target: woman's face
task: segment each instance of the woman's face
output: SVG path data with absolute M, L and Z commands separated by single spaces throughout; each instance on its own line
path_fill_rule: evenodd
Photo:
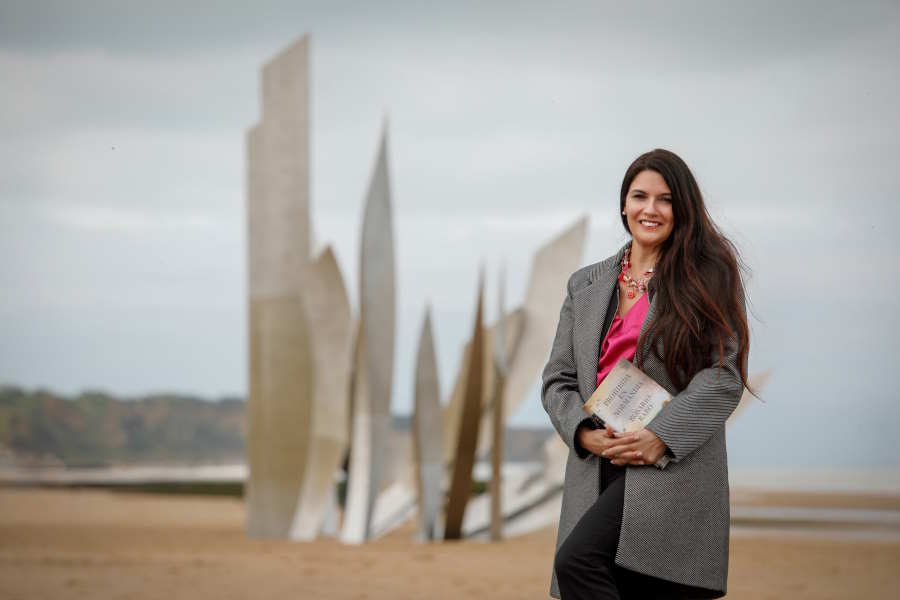
M 656 171 L 644 170 L 633 179 L 627 192 L 624 209 L 633 241 L 649 249 L 655 249 L 665 241 L 672 233 L 674 222 L 670 189 L 661 175 Z

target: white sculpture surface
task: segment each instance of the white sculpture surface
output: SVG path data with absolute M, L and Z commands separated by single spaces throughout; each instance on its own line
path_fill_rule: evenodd
M 418 496 L 419 520 L 419 537 L 424 540 L 432 540 L 437 537 L 438 517 L 441 508 L 442 498 L 441 486 L 443 474 L 443 463 L 441 451 L 441 414 L 438 372 L 432 330 L 430 309 L 427 309 L 422 327 L 417 354 L 415 377 L 415 398 L 412 432 Z
M 265 64 L 262 70 L 262 119 L 247 132 L 247 170 L 249 350 L 247 525 L 250 536 L 284 538 L 289 534 L 304 474 L 309 435 L 312 359 L 302 296 L 309 257 L 309 50 L 308 37 L 304 37 Z
M 375 501 L 385 482 L 386 447 L 392 426 L 390 411 L 395 323 L 395 266 L 393 242 L 393 228 L 387 155 L 387 135 L 385 130 L 382 136 L 367 196 L 363 219 L 360 264 L 360 322 L 357 343 L 352 419 L 350 468 L 341 540 L 346 543 L 360 543 L 372 537 L 372 519 Z
M 346 291 L 334 253 L 329 245 L 307 269 L 307 283 L 303 300 L 310 335 L 313 360 L 312 371 L 311 418 L 309 424 L 309 440 L 301 492 L 290 533 L 292 539 L 308 541 L 316 538 L 323 526 L 327 510 L 335 488 L 335 475 L 344 457 L 348 444 L 349 388 L 352 346 L 351 311 Z

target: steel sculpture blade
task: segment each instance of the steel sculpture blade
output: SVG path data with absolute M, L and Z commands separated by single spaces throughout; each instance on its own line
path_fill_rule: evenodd
M 523 306 L 525 314 L 525 323 L 514 354 L 510 356 L 508 374 L 504 388 L 504 413 L 508 418 L 514 415 L 538 377 L 550 351 L 559 318 L 559 308 L 566 289 L 568 278 L 580 265 L 583 257 L 588 221 L 588 217 L 583 217 L 538 250 L 535 256 Z M 479 446 L 480 451 L 490 446 L 491 440 L 485 437 Z
M 582 258 L 588 220 L 585 216 L 540 248 L 535 256 L 524 303 L 520 308 L 506 315 L 504 327 L 507 333 L 505 345 L 508 369 L 503 392 L 504 404 L 502 409 L 506 420 L 514 414 L 539 374 L 551 346 L 558 318 L 560 299 L 564 293 L 568 277 L 579 265 Z M 443 414 L 444 438 L 444 458 L 448 463 L 454 461 L 455 441 L 458 437 L 469 349 L 467 344 L 451 397 Z M 482 403 L 483 411 L 477 454 L 482 457 L 492 445 L 491 406 L 490 392 L 494 387 L 494 371 L 490 354 L 494 341 L 495 324 L 488 332 L 485 339 L 488 356 L 484 357 L 485 381 L 485 396 Z
M 304 296 L 304 306 L 311 336 L 313 358 L 310 435 L 306 466 L 299 499 L 290 534 L 291 539 L 308 541 L 316 538 L 322 528 L 328 504 L 335 487 L 335 475 L 344 457 L 348 441 L 349 398 L 348 394 L 352 349 L 351 310 L 340 270 L 331 247 L 329 245 L 310 266 L 307 273 L 307 284 Z
M 372 467 L 371 463 L 372 409 L 369 397 L 369 389 L 366 362 L 366 341 L 362 321 L 357 327 L 354 349 L 352 389 L 350 406 L 351 410 L 350 426 L 351 430 L 350 457 L 347 475 L 345 502 L 341 527 L 340 540 L 345 543 L 362 543 L 368 538 L 369 490 L 371 486 Z
M 503 393 L 507 371 L 505 344 L 505 319 L 500 318 L 494 331 L 493 357 L 494 384 L 492 388 L 492 407 L 491 418 L 492 442 L 490 491 L 491 509 L 490 538 L 494 541 L 502 540 L 503 530 L 502 497 L 502 471 L 505 422 L 503 398 Z M 505 276 L 502 268 L 498 281 L 498 315 L 505 315 L 504 293 L 505 289 Z
M 309 338 L 302 300 L 304 276 L 309 260 L 309 147 L 309 102 L 308 37 L 304 37 L 265 64 L 262 70 L 262 117 L 259 124 L 247 131 L 248 292 L 249 296 L 249 361 L 247 518 L 249 536 L 286 538 L 290 529 L 304 472 L 309 435 L 311 363 Z
M 417 489 L 418 495 L 419 537 L 424 540 L 433 540 L 436 536 L 437 519 L 442 500 L 441 487 L 443 471 L 443 463 L 441 453 L 441 413 L 437 364 L 432 331 L 430 306 L 425 313 L 417 353 L 415 377 L 415 399 L 412 430 Z
M 442 413 L 442 429 L 443 455 L 446 464 L 452 464 L 454 459 L 464 397 L 466 378 L 470 362 L 471 340 L 464 345 L 459 369 L 448 401 Z M 483 366 L 484 372 L 482 409 L 488 416 L 492 401 L 492 394 L 495 386 L 494 377 L 494 342 L 499 323 L 495 323 L 491 326 L 485 328 Z M 506 314 L 503 325 L 505 342 L 505 356 L 508 357 L 514 354 L 524 325 L 524 310 L 520 308 Z M 486 434 L 482 430 L 482 435 L 490 439 L 490 431 Z M 480 427 L 490 427 L 484 421 Z M 478 448 L 482 447 L 481 441 Z
M 408 521 L 416 512 L 418 494 L 417 489 L 417 468 L 414 464 L 413 449 L 395 457 L 395 481 L 379 495 L 375 505 L 371 528 L 373 537 L 377 537 Z M 440 411 L 440 436 L 438 443 L 441 447 L 444 465 L 452 465 L 457 446 L 457 440 L 449 438 L 448 427 L 444 419 L 455 415 L 457 422 L 463 411 L 452 409 L 461 407 L 464 394 L 468 360 L 471 344 L 466 344 L 463 353 L 462 364 L 451 399 L 452 405 Z M 491 391 L 494 384 L 492 348 L 491 342 L 492 330 L 484 328 L 485 347 L 483 361 L 484 375 L 482 401 L 485 407 L 492 401 Z M 508 314 L 506 319 L 507 325 L 513 332 L 506 346 L 508 354 L 514 346 L 521 323 L 521 310 Z M 440 528 L 442 524 L 438 521 L 434 536 L 441 537 Z M 459 431 L 458 427 L 454 427 L 454 435 Z M 443 474 L 441 480 L 443 486 Z
M 346 543 L 361 543 L 371 537 L 371 522 L 375 499 L 383 485 L 387 443 L 391 430 L 390 404 L 393 366 L 395 314 L 395 265 L 393 243 L 393 229 L 387 156 L 387 134 L 385 125 L 366 201 L 362 230 L 360 266 L 360 331 L 356 358 L 352 424 L 350 465 L 344 521 L 341 540 Z
M 467 503 L 472 492 L 472 472 L 482 412 L 483 384 L 483 359 L 484 355 L 483 306 L 484 278 L 483 273 L 479 276 L 478 297 L 465 390 L 465 397 L 459 429 L 457 449 L 453 466 L 453 473 L 448 496 L 444 534 L 445 539 L 460 539 L 462 532 L 462 525 Z

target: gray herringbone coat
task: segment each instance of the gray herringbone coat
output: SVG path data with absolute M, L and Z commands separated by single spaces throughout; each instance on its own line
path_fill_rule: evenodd
M 735 343 L 727 344 L 723 368 L 717 365 L 700 371 L 683 390 L 676 389 L 668 377 L 663 363 L 647 351 L 642 370 L 669 391 L 675 398 L 646 426 L 664 442 L 674 456 L 665 468 L 650 466 L 627 466 L 622 523 L 615 561 L 619 566 L 672 581 L 726 592 L 730 523 L 725 421 L 737 406 L 743 391 Z M 576 428 L 587 415 L 582 406 L 595 390 L 601 331 L 620 268 L 624 247 L 614 256 L 579 270 L 570 277 L 551 354 L 543 372 L 542 403 L 559 435 L 569 447 L 557 541 L 557 550 L 586 511 L 599 497 L 599 457 L 589 453 L 582 459 L 574 449 Z M 550 595 L 559 598 L 556 575 L 553 571 Z M 652 298 L 644 327 L 652 320 L 656 302 Z

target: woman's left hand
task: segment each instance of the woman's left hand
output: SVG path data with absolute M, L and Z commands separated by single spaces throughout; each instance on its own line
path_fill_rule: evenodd
M 653 431 L 642 429 L 626 433 L 614 432 L 608 424 L 607 431 L 616 437 L 622 437 L 627 435 L 635 437 L 635 441 L 614 445 L 601 454 L 611 460 L 612 464 L 621 465 L 652 465 L 661 458 L 665 451 L 666 445 Z M 632 453 L 639 452 L 639 456 L 635 458 L 618 458 L 625 453 Z

